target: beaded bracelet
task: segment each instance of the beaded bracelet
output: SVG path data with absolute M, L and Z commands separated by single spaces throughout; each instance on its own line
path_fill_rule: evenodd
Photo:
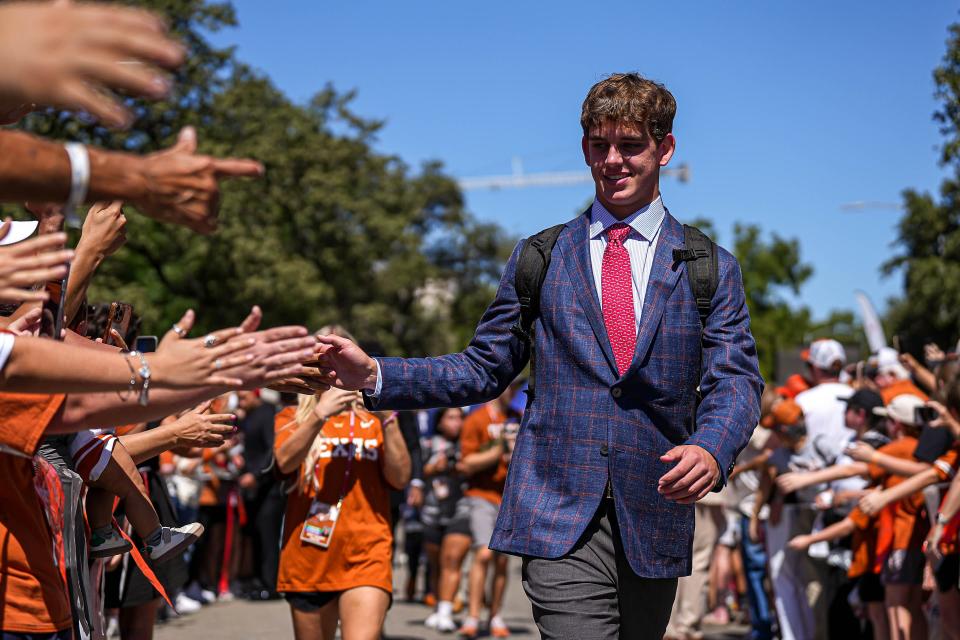
M 145 355 L 137 350 L 131 350 L 130 355 L 139 358 L 141 365 L 137 372 L 142 380 L 142 385 L 138 401 L 141 406 L 147 406 L 149 401 L 149 388 L 151 377 L 151 370 Z

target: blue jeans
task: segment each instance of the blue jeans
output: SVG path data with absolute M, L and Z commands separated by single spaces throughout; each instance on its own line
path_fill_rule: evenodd
M 749 607 L 752 629 L 750 636 L 751 640 L 772 640 L 772 615 L 769 601 L 764 586 L 767 558 L 763 543 L 753 543 L 749 537 L 749 518 L 741 516 L 741 540 L 744 571 L 746 575 Z

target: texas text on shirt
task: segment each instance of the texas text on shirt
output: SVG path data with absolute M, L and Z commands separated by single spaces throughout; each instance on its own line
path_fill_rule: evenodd
M 71 614 L 65 585 L 60 572 L 54 563 L 54 548 L 49 526 L 34 484 L 33 455 L 48 426 L 60 410 L 64 401 L 64 395 L 27 395 L 0 393 L 0 443 L 5 449 L 0 455 L 0 525 L 0 578 L 3 582 L 3 589 L 0 593 L 0 631 L 11 633 L 51 633 L 71 628 Z

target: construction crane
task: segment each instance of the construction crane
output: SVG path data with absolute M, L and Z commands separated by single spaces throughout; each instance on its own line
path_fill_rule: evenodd
M 462 178 L 458 179 L 459 187 L 465 191 L 472 190 L 518 188 L 554 186 L 563 186 L 592 183 L 593 179 L 589 170 L 556 172 L 528 173 L 524 172 L 521 159 L 516 157 L 512 161 L 513 173 L 509 175 L 500 175 Z M 682 163 L 675 168 L 661 168 L 661 175 L 674 177 L 682 183 L 690 181 L 690 169 L 688 164 Z

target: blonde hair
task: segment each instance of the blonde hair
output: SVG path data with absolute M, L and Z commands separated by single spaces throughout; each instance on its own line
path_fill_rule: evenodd
M 287 492 L 291 492 L 295 489 L 305 494 L 312 484 L 314 491 L 319 491 L 320 487 L 314 470 L 321 453 L 321 434 L 318 433 L 311 446 L 301 466 L 301 471 L 297 481 Z M 300 395 L 296 412 L 293 421 L 280 429 L 295 428 L 307 421 L 314 412 L 321 394 Z M 343 327 L 339 325 L 326 325 L 314 333 L 319 336 L 334 335 L 356 342 L 355 338 Z

